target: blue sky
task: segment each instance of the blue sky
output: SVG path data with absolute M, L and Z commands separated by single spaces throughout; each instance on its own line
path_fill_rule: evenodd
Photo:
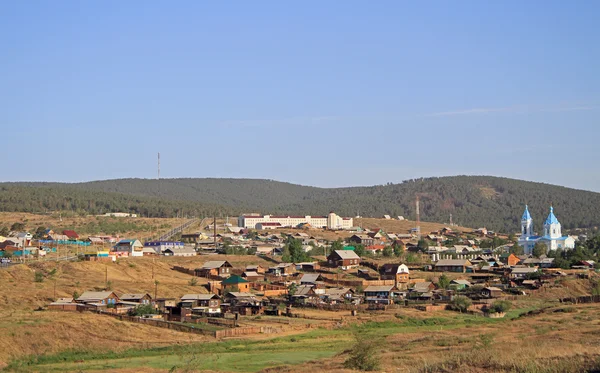
M 156 153 L 161 152 L 161 177 L 227 177 L 266 178 L 318 186 L 372 185 L 424 176 L 471 174 L 504 176 L 600 191 L 599 160 L 600 78 L 599 1 L 412 2 L 390 1 L 217 2 L 63 1 L 9 2 L 0 2 L 0 132 L 4 141 L 0 167 L 0 180 L 81 181 L 113 178 L 156 176 Z

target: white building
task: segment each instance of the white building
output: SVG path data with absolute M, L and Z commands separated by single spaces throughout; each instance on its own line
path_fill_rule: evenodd
M 159 255 L 166 251 L 168 249 L 178 248 L 182 248 L 184 247 L 184 243 L 183 242 L 175 241 L 149 241 L 144 243 L 144 247 L 153 249 L 157 255 Z
M 317 228 L 325 228 L 334 230 L 345 229 L 350 229 L 353 225 L 353 219 L 339 216 L 333 212 L 329 212 L 328 216 L 319 216 L 315 217 L 311 216 L 288 216 L 262 215 L 243 215 L 238 218 L 238 227 L 263 229 L 271 224 L 265 224 L 266 223 L 279 223 L 281 227 L 296 227 L 301 224 L 308 224 L 312 227 Z M 256 225 L 261 224 L 260 227 Z
M 534 235 L 533 220 L 526 205 L 521 221 L 521 235 L 518 240 L 518 244 L 524 248 L 525 254 L 531 254 L 536 243 L 540 242 L 544 244 L 548 247 L 548 250 L 567 249 L 573 249 L 575 246 L 575 241 L 573 237 L 569 236 L 562 236 L 561 225 L 553 212 L 553 206 L 550 207 L 550 212 L 544 224 L 543 236 Z

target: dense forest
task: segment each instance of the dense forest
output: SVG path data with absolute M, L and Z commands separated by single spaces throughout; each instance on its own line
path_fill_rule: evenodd
M 600 194 L 540 183 L 485 176 L 457 176 L 408 180 L 401 183 L 363 187 L 335 188 L 317 188 L 268 180 L 248 179 L 123 179 L 70 184 L 56 183 L 0 183 L 0 210 L 7 211 L 41 212 L 53 210 L 71 210 L 97 214 L 112 211 L 125 211 L 153 217 L 164 217 L 183 212 L 188 215 L 232 215 L 244 212 L 321 215 L 333 210 L 342 215 L 351 216 L 378 217 L 386 214 L 415 219 L 415 198 L 419 195 L 421 202 L 421 220 L 447 223 L 451 213 L 454 222 L 464 226 L 477 227 L 481 226 L 504 232 L 513 232 L 519 230 L 519 221 L 525 204 L 529 205 L 536 229 L 540 230 L 551 203 L 555 206 L 555 213 L 565 228 L 600 226 Z

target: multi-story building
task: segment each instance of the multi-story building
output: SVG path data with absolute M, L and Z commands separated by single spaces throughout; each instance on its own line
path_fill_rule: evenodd
M 350 229 L 353 225 L 353 219 L 339 216 L 333 212 L 331 212 L 326 216 L 302 216 L 268 215 L 243 215 L 238 218 L 238 226 L 246 228 L 256 228 L 258 224 L 265 223 L 279 223 L 283 227 L 295 227 L 301 224 L 307 224 L 315 228 L 325 228 L 334 230 L 343 229 Z

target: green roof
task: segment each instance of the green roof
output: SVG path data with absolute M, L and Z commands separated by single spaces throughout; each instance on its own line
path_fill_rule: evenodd
M 355 250 L 355 247 L 353 246 L 345 246 L 344 245 L 343 250 Z
M 227 285 L 227 284 L 231 284 L 248 283 L 248 281 L 237 275 L 233 275 L 226 279 L 227 280 L 222 281 L 222 284 Z

